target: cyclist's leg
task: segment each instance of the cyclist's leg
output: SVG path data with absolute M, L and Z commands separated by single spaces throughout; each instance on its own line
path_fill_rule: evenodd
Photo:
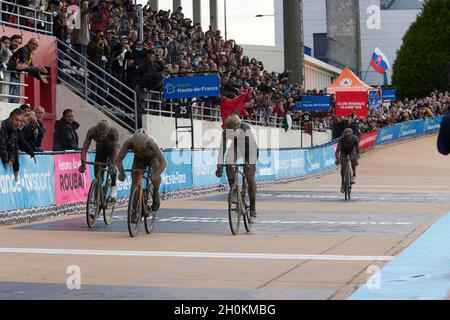
M 107 161 L 112 164 L 113 164 L 115 160 L 114 155 L 114 150 L 111 148 L 110 147 L 107 151 Z M 117 174 L 116 170 L 110 172 L 111 182 L 111 187 L 116 187 L 117 181 Z
M 351 161 L 352 173 L 352 181 L 353 183 L 356 182 L 356 168 L 358 165 L 358 160 L 356 158 L 356 150 L 353 150 L 350 154 Z
M 256 217 L 256 193 L 257 189 L 255 176 L 256 174 L 256 165 L 254 164 L 250 164 L 244 167 L 244 174 L 246 178 L 248 185 L 248 191 L 250 203 L 250 211 L 252 216 Z
M 228 180 L 228 182 L 230 187 L 234 184 L 235 176 L 235 171 L 233 166 L 228 164 L 226 166 L 226 173 Z
M 341 167 L 341 192 L 343 192 L 346 190 L 343 190 L 345 178 L 347 167 L 348 161 L 349 161 L 348 157 L 348 153 L 341 151 L 340 157 Z
M 97 146 L 96 149 L 95 160 L 93 161 L 100 163 L 106 163 L 108 159 L 108 155 L 107 150 L 106 150 L 103 148 Z M 97 175 L 97 170 L 101 170 L 102 168 L 98 166 L 94 166 L 94 170 L 96 175 Z M 104 176 L 102 175 L 101 174 L 101 180 L 103 184 L 103 182 Z
M 256 208 L 256 192 L 257 190 L 255 174 L 256 176 L 256 165 L 254 164 L 249 164 L 251 165 L 247 165 L 244 169 L 244 174 L 245 174 L 248 185 L 248 191 L 250 203 L 250 207 L 251 223 L 255 222 L 257 217 Z
M 161 175 L 155 173 L 160 166 L 161 165 L 159 160 L 155 157 L 153 157 L 149 165 L 149 166 L 151 173 L 151 181 L 153 188 L 153 192 L 152 196 L 153 202 L 152 207 L 152 211 L 156 211 L 159 209 L 160 205 L 160 201 L 159 190 L 161 182 Z
M 145 170 L 147 167 L 147 162 L 144 160 L 140 158 L 135 155 L 134 158 L 132 166 L 132 170 Z M 132 178 L 131 193 L 135 186 L 136 186 L 139 174 L 136 172 L 132 172 L 131 177 L 132 175 Z

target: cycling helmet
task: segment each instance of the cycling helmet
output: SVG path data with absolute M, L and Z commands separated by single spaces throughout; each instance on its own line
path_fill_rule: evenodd
M 343 136 L 352 135 L 353 135 L 353 130 L 350 128 L 346 128 L 343 132 Z
M 225 129 L 238 129 L 236 128 L 240 125 L 240 121 L 241 121 L 238 115 L 234 114 L 231 114 L 225 121 Z
M 132 144 L 136 147 L 141 148 L 145 147 L 149 140 L 149 138 L 146 130 L 141 128 L 142 129 L 138 129 L 132 137 Z
M 97 127 L 97 132 L 101 134 L 107 134 L 111 128 L 111 125 L 109 121 L 107 120 L 102 120 L 98 122 Z

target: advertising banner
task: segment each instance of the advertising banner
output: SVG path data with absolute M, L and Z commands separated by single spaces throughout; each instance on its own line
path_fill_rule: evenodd
M 320 173 L 323 169 L 324 165 L 323 160 L 322 148 L 317 148 L 315 149 L 310 149 L 306 150 L 306 173 L 309 174 L 315 174 Z
M 164 79 L 164 99 L 178 99 L 199 97 L 203 97 L 220 96 L 220 80 L 218 75 L 206 75 L 202 76 L 180 77 L 172 77 Z
M 423 134 L 425 121 L 423 120 L 414 120 L 416 121 L 403 122 L 396 125 L 400 127 L 399 131 L 399 135 L 398 138 L 401 139 L 413 137 Z
M 193 184 L 192 156 L 192 152 L 189 150 L 174 150 L 172 151 L 165 151 L 164 156 L 166 159 L 168 164 L 165 170 L 162 175 L 162 182 L 160 192 L 163 192 L 175 190 L 180 190 L 192 188 Z
M 367 103 L 368 97 L 367 92 L 336 92 L 336 115 L 340 117 L 350 116 L 354 111 L 357 117 L 362 117 L 367 118 Z
M 330 97 L 328 96 L 303 96 L 301 101 L 297 102 L 295 108 L 294 106 L 293 111 L 301 110 L 308 111 L 329 111 L 330 109 Z
M 272 153 L 274 165 L 276 179 L 284 178 L 285 177 L 292 176 L 293 174 L 291 168 L 290 151 L 288 150 L 273 150 Z
M 336 166 L 335 163 L 335 147 L 334 145 L 331 145 L 321 148 L 322 152 L 322 156 L 323 170 L 328 170 L 332 169 Z
M 21 155 L 19 159 L 20 169 L 18 182 L 15 181 L 14 174 L 12 169 L 5 169 L 3 165 L 0 165 L 0 211 L 4 211 L 29 208 L 34 208 L 46 206 L 50 206 L 55 204 L 55 189 L 53 157 L 45 155 L 36 155 L 36 163 L 27 155 Z
M 90 170 L 86 170 L 84 174 L 80 173 L 78 169 L 81 163 L 80 153 L 75 153 L 71 154 L 53 155 L 54 162 L 55 196 L 56 204 L 59 205 L 86 201 L 89 189 L 91 179 L 90 176 Z
M 392 125 L 394 126 L 385 127 L 380 130 L 375 143 L 378 145 L 382 144 L 389 143 L 399 138 L 400 126 L 401 125 Z
M 302 149 L 297 149 L 299 150 L 290 150 L 288 151 L 290 159 L 290 170 L 291 176 L 305 176 L 306 174 L 306 162 L 305 155 L 307 151 Z
M 218 149 L 209 149 L 205 150 L 196 150 L 192 151 L 192 171 L 193 187 L 199 187 L 206 186 L 210 185 L 223 184 L 227 183 L 225 168 L 223 170 L 223 174 L 221 178 L 217 178 L 215 174 L 217 167 Z
M 259 156 L 257 166 L 256 178 L 260 180 L 268 180 L 275 179 L 275 165 L 273 159 L 273 152 L 270 150 L 260 150 L 259 152 Z
M 434 119 L 430 117 L 426 118 L 425 120 L 424 129 L 424 133 L 432 132 L 435 131 L 439 131 L 441 122 L 443 117 L 443 116 L 440 115 L 435 118 Z
M 365 134 L 360 137 L 360 141 L 359 146 L 360 150 L 363 150 L 371 147 L 374 146 L 377 138 L 378 134 L 379 131 L 375 131 L 367 134 Z
M 382 100 L 385 101 L 395 101 L 397 99 L 396 96 L 396 90 L 394 89 L 385 89 L 383 90 L 382 91 Z

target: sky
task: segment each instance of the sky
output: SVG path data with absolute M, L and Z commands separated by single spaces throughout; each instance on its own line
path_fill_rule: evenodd
M 275 45 L 275 37 L 274 16 L 269 16 L 258 18 L 254 16 L 258 14 L 274 15 L 274 0 L 217 0 L 219 11 L 219 29 L 224 37 L 225 30 L 224 25 L 224 4 L 226 1 L 227 9 L 227 31 L 228 39 L 233 39 L 240 44 L 267 45 Z M 201 0 L 202 14 L 202 28 L 207 31 L 209 24 L 209 0 Z M 192 18 L 192 0 L 182 0 L 183 11 L 186 17 Z M 172 5 L 172 0 L 159 0 L 159 8 L 164 10 L 171 9 L 173 12 Z M 148 0 L 137 0 L 137 4 L 145 4 Z

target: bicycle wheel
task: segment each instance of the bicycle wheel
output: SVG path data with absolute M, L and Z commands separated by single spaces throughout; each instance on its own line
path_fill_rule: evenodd
M 242 193 L 242 199 L 243 207 L 245 210 L 243 217 L 244 223 L 245 228 L 247 232 L 251 232 L 252 225 L 253 225 L 250 214 L 250 204 L 247 186 L 247 185 L 244 179 L 241 195 Z
M 145 216 L 144 218 L 144 222 L 145 228 L 147 234 L 151 234 L 155 226 L 156 220 L 156 216 L 157 212 L 158 211 L 154 212 L 151 210 L 148 213 L 149 216 Z M 146 210 L 145 206 L 149 206 L 151 209 L 152 204 L 152 201 L 151 196 L 152 192 L 150 189 L 149 195 L 150 195 L 146 205 L 144 202 L 142 210 Z
M 99 191 L 98 185 L 99 186 L 98 180 L 95 179 L 92 183 L 89 189 L 87 201 L 86 206 L 86 218 L 89 228 L 93 228 L 95 225 L 99 215 L 100 211 L 100 199 L 98 191 Z
M 348 196 L 348 200 L 352 199 L 351 198 L 352 182 L 352 173 L 350 172 L 350 168 L 348 168 L 348 192 L 347 190 Z
M 346 172 L 344 185 L 345 189 L 345 200 L 350 200 L 351 181 L 351 173 L 349 171 L 349 167 L 347 167 L 347 171 Z
M 229 193 L 228 204 L 228 210 L 229 222 L 232 234 L 236 236 L 239 232 L 240 224 L 240 205 L 241 197 L 237 183 L 235 183 L 231 188 Z
M 113 219 L 114 210 L 115 210 L 116 201 L 110 201 L 111 185 L 111 183 L 109 179 L 104 189 L 104 196 L 105 208 L 103 208 L 103 216 L 104 222 L 106 225 L 110 225 L 112 223 Z
M 140 187 L 136 186 L 133 191 L 129 199 L 128 212 L 127 222 L 128 226 L 128 230 L 131 237 L 135 237 L 138 233 L 141 222 L 142 209 L 140 193 Z

